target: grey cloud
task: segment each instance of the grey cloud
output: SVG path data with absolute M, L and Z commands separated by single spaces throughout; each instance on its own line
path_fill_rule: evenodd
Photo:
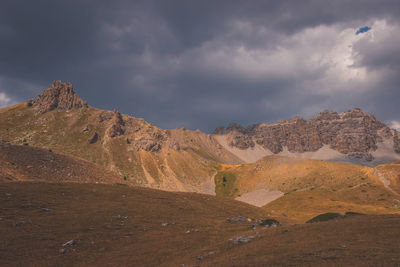
M 324 40 L 299 48 L 305 41 L 294 37 L 306 30 L 325 25 L 335 33 L 350 27 L 357 28 L 377 19 L 383 19 L 398 28 L 400 10 L 398 1 L 281 1 L 106 1 L 17 1 L 5 0 L 0 3 L 0 76 L 2 83 L 0 91 L 20 102 L 35 96 L 54 79 L 72 81 L 78 93 L 93 106 L 109 109 L 118 108 L 123 112 L 144 118 L 164 128 L 178 127 L 185 123 L 187 127 L 211 131 L 217 126 L 235 121 L 246 124 L 262 121 L 273 121 L 298 115 L 309 116 L 321 109 L 345 110 L 358 105 L 375 114 L 382 120 L 399 120 L 395 99 L 400 99 L 400 94 L 397 86 L 399 81 L 394 74 L 398 72 L 400 59 L 396 42 L 384 40 L 377 48 L 368 43 L 359 42 L 354 45 L 354 52 L 358 54 L 354 68 L 366 67 L 371 72 L 379 72 L 380 82 L 376 84 L 359 83 L 366 89 L 357 93 L 353 88 L 336 90 L 329 94 L 308 87 L 307 83 L 325 79 L 331 63 L 318 64 L 308 59 L 315 49 L 324 53 Z M 240 59 L 239 47 L 250 53 L 248 65 Z M 287 49 L 289 58 L 273 57 L 280 49 Z M 256 60 L 260 58 L 267 60 L 266 66 Z M 338 87 L 346 87 L 345 81 Z M 356 82 L 346 86 L 358 86 Z M 391 73 L 381 69 L 392 69 Z

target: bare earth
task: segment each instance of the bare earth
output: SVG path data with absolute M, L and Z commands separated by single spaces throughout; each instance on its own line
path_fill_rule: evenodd
M 262 189 L 258 190 L 252 191 L 234 199 L 259 207 L 261 207 L 284 195 L 284 193 L 280 191 L 269 191 L 265 189 Z

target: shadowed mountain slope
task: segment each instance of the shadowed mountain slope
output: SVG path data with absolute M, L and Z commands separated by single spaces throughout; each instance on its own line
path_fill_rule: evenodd
M 55 182 L 101 183 L 111 184 L 116 183 L 131 184 L 121 177 L 103 167 L 76 157 L 58 154 L 48 150 L 26 146 L 22 146 L 0 143 L 0 182 L 32 181 Z

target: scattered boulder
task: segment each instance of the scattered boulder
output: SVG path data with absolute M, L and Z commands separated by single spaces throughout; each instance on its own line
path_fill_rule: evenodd
M 83 130 L 82 128 L 82 133 L 85 133 L 89 131 L 89 127 L 87 124 Z
M 19 227 L 24 225 L 28 222 L 24 221 L 18 221 L 15 223 L 14 224 L 15 227 Z
M 127 219 L 128 217 L 129 216 L 115 215 L 117 216 L 112 216 L 113 219 Z
M 226 221 L 232 223 L 237 222 L 241 221 L 239 222 L 244 222 L 248 221 L 248 219 L 242 216 L 239 216 L 235 218 L 227 218 Z
M 64 254 L 70 251 L 67 249 L 60 249 L 59 252 L 60 254 Z
M 71 240 L 69 241 L 68 241 L 61 246 L 65 247 L 70 247 L 76 244 L 75 240 Z
M 255 235 L 249 236 L 241 236 L 229 239 L 229 241 L 233 242 L 235 244 L 246 243 L 250 241 L 255 238 L 258 234 L 257 232 Z
M 42 211 L 47 212 L 51 212 L 52 210 L 48 208 L 41 208 Z
M 280 222 L 274 219 L 258 219 L 257 221 L 260 226 L 269 227 L 277 227 L 283 225 Z
M 185 232 L 187 234 L 196 232 L 200 231 L 197 229 L 191 229 Z
M 168 223 L 162 223 L 161 225 L 164 227 L 168 226 Z

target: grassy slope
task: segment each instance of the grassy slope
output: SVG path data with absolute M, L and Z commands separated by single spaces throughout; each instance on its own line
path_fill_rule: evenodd
M 396 192 L 400 192 L 400 161 L 399 161 L 391 163 L 386 164 L 378 165 L 375 169 L 390 181 L 390 183 L 389 187 L 396 191 Z M 400 196 L 398 196 L 398 199 L 400 199 Z
M 235 179 L 229 179 L 229 190 L 216 191 L 221 195 L 235 197 L 254 190 L 261 189 L 278 190 L 284 192 L 284 196 L 268 204 L 264 208 L 270 213 L 275 215 L 284 213 L 293 219 L 303 221 L 307 220 L 318 214 L 330 211 L 342 212 L 347 211 L 354 211 L 368 213 L 399 213 L 399 209 L 393 205 L 393 200 L 399 196 L 385 188 L 375 175 L 375 169 L 367 167 L 342 163 L 329 162 L 305 159 L 299 159 L 276 156 L 269 156 L 253 164 L 237 165 L 224 165 L 222 169 L 216 176 L 216 184 L 222 184 L 221 177 L 235 177 Z
M 88 108 L 66 111 L 55 110 L 44 114 L 37 114 L 34 109 L 24 104 L 20 104 L 12 107 L 0 110 L 0 140 L 14 144 L 28 143 L 33 146 L 49 149 L 62 154 L 73 155 L 101 165 L 123 177 L 125 176 L 134 184 L 169 190 L 188 191 L 198 191 L 202 182 L 209 181 L 218 166 L 215 161 L 219 159 L 217 151 L 208 151 L 206 147 L 210 142 L 205 134 L 197 134 L 192 131 L 181 131 L 175 130 L 170 132 L 159 129 L 143 120 L 124 115 L 130 128 L 125 135 L 115 138 L 108 138 L 105 133 L 110 125 L 110 121 L 99 122 L 99 117 L 110 112 L 92 108 Z M 136 138 L 147 136 L 151 131 L 162 131 L 174 136 L 185 145 L 178 151 L 165 148 L 160 152 L 156 153 L 136 150 L 133 143 Z M 101 140 L 94 144 L 89 144 L 88 139 L 96 132 L 101 136 Z M 81 131 L 88 125 L 89 131 L 85 133 Z M 228 154 L 221 153 L 221 160 Z M 131 140 L 132 144 L 127 143 L 126 138 Z M 176 184 L 182 185 L 179 189 Z
M 109 184 L 118 183 L 131 184 L 114 173 L 103 168 L 103 167 L 80 158 L 58 154 L 51 151 L 33 147 L 4 144 L 0 144 L 0 182 L 25 181 L 65 182 L 94 183 L 107 183 Z
M 97 266 L 184 266 L 283 266 L 322 265 L 326 266 L 351 265 L 395 265 L 400 263 L 400 248 L 396 245 L 400 240 L 400 216 L 391 215 L 381 216 L 358 216 L 321 223 L 294 225 L 287 224 L 281 227 L 249 229 L 252 222 L 228 223 L 225 218 L 239 215 L 254 219 L 265 216 L 265 212 L 261 209 L 227 199 L 191 193 L 174 193 L 142 188 L 131 188 L 119 185 L 20 183 L 2 183 L 0 187 L 0 266 L 51 266 L 60 265 Z M 235 245 L 228 239 L 243 235 L 257 235 L 248 243 Z M 67 248 L 68 252 L 64 254 L 58 253 L 63 244 L 72 239 L 76 241 L 75 245 Z M 26 221 L 24 225 L 14 226 L 19 221 Z M 197 232 L 185 233 L 191 229 L 197 229 Z M 128 217 L 115 217 L 119 215 Z
M 221 249 L 226 251 L 221 255 L 207 259 L 199 266 L 398 266 L 400 262 L 400 249 L 397 245 L 400 234 L 400 215 L 395 215 L 369 216 L 358 216 L 326 222 L 309 224 L 286 226 L 260 232 L 259 238 L 250 243 L 238 246 L 232 246 L 226 245 Z
M 250 222 L 238 223 L 226 223 L 226 217 L 246 216 L 255 219 L 265 214 L 261 209 L 227 199 L 192 193 L 175 193 L 142 188 L 132 188 L 120 185 L 57 184 L 35 183 L 2 183 L 0 187 L 0 235 L 0 266 L 21 265 L 34 265 L 38 266 L 51 265 L 111 265 L 152 266 L 162 264 L 176 263 L 189 254 L 195 258 L 196 254 L 218 245 L 221 241 L 225 242 L 230 238 L 248 231 Z M 58 251 L 62 245 L 72 239 L 77 240 L 77 244 L 70 248 L 70 252 L 61 255 Z M 21 226 L 13 226 L 18 221 L 28 222 Z M 189 229 L 197 229 L 198 232 L 186 233 Z M 121 219 L 113 216 L 129 216 Z M 42 208 L 48 208 L 52 211 L 43 211 Z M 168 226 L 161 225 L 168 222 Z

